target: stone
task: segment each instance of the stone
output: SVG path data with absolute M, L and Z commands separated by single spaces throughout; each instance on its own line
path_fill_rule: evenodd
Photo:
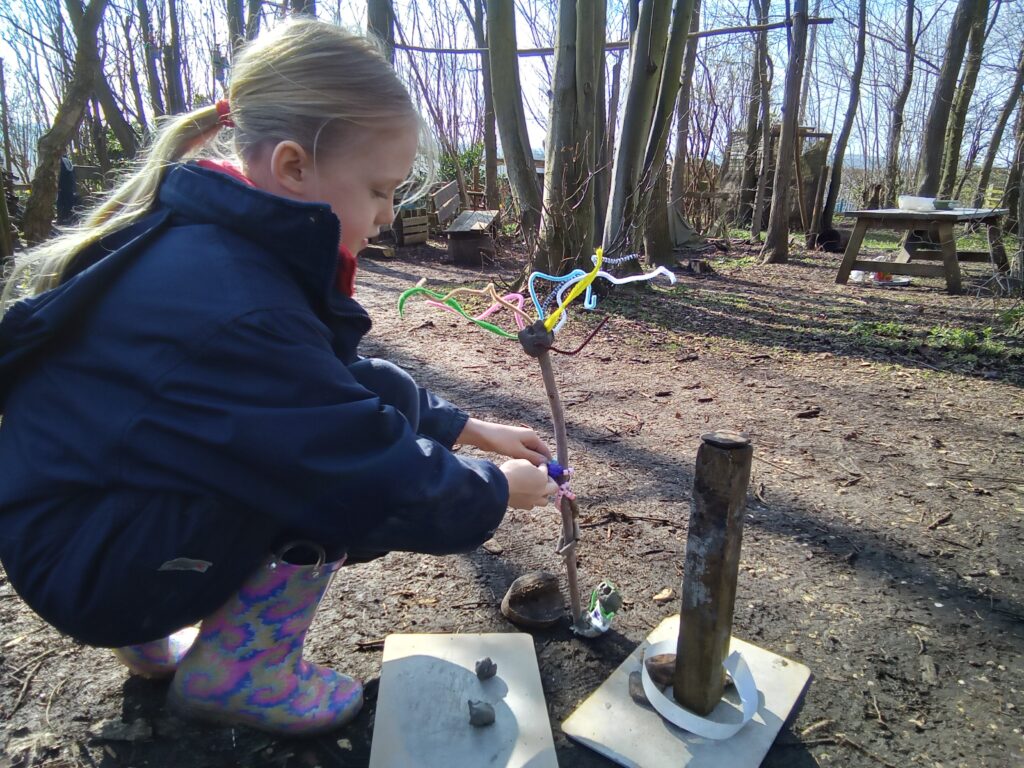
M 475 670 L 477 677 L 481 680 L 486 680 L 494 677 L 497 671 L 497 666 L 490 657 L 485 657 L 475 662 Z
M 470 716 L 469 723 L 475 727 L 483 727 L 491 725 L 495 722 L 495 711 L 492 705 L 488 703 L 479 701 L 469 700 L 468 704 Z

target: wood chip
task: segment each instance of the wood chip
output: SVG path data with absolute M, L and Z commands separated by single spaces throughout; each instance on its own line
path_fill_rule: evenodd
M 675 594 L 674 590 L 671 588 L 666 588 L 653 596 L 653 600 L 658 603 L 664 603 L 674 598 Z
M 628 686 L 629 694 L 633 701 L 644 706 L 651 707 L 643 687 L 641 671 L 632 671 L 629 676 Z
M 487 552 L 491 554 L 498 555 L 503 553 L 504 549 L 496 540 L 492 538 L 484 542 L 481 546 Z
M 919 663 L 921 671 L 921 677 L 922 681 L 929 685 L 935 686 L 939 684 L 937 669 L 935 662 L 928 654 L 919 656 Z

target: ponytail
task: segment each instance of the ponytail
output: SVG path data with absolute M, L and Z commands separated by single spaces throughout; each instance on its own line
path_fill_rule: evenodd
M 80 252 L 112 233 L 131 225 L 152 210 L 166 167 L 201 151 L 214 138 L 224 123 L 215 105 L 208 105 L 187 113 L 166 118 L 154 135 L 150 146 L 134 171 L 109 193 L 103 201 L 89 212 L 80 224 L 19 256 L 0 296 L 0 313 L 6 310 L 10 304 L 26 295 L 36 295 L 60 284 L 68 267 Z

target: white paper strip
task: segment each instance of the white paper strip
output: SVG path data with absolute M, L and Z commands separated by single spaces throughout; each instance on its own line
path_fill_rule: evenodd
M 675 725 L 699 736 L 715 740 L 727 739 L 739 732 L 756 714 L 759 702 L 758 691 L 752 675 L 746 663 L 738 652 L 733 652 L 723 663 L 723 667 L 732 677 L 742 704 L 742 721 L 722 722 L 714 717 L 719 708 L 713 711 L 709 717 L 701 717 L 686 709 L 662 692 L 650 678 L 646 664 L 646 657 L 676 653 L 677 639 L 671 639 L 650 645 L 647 649 L 641 668 L 643 688 L 649 702 L 662 717 Z

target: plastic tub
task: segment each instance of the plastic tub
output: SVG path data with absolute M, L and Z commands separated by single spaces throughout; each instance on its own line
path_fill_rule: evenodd
M 936 211 L 935 198 L 900 195 L 898 198 L 898 206 L 901 210 L 916 211 Z

